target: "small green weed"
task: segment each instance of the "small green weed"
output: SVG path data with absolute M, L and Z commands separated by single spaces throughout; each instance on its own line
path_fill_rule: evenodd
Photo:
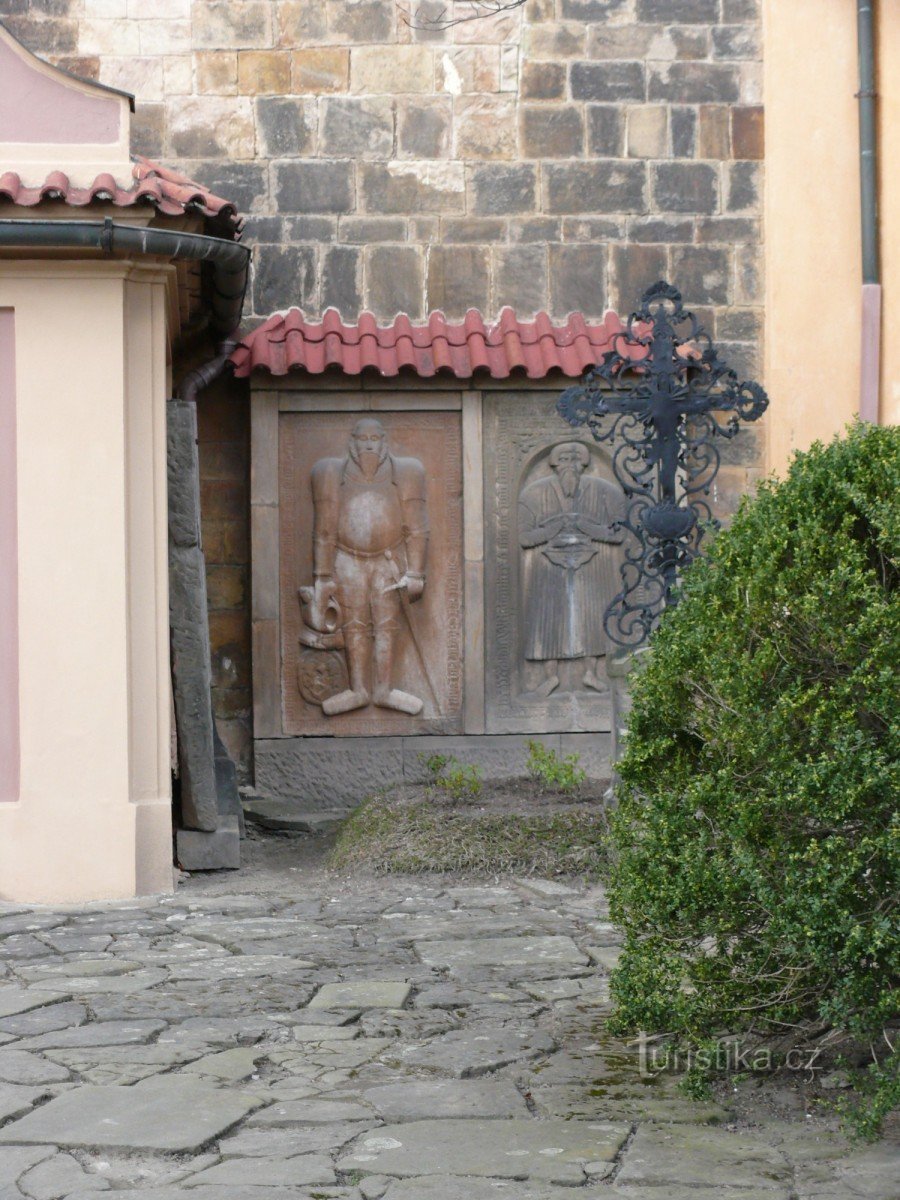
M 529 776 L 541 785 L 545 790 L 561 793 L 570 793 L 576 791 L 586 778 L 586 771 L 579 766 L 579 756 L 576 752 L 562 757 L 552 750 L 547 748 L 540 742 L 531 740 L 527 743 L 528 750 L 527 769 Z
M 430 774 L 429 786 L 442 790 L 452 799 L 458 802 L 474 799 L 481 793 L 482 785 L 480 770 L 476 766 L 463 764 L 452 756 L 439 754 L 428 756 L 422 755 L 418 756 Z

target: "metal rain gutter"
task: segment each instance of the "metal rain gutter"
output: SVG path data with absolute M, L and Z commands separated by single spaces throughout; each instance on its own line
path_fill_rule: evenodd
M 0 248 L 28 249 L 35 248 L 82 248 L 95 249 L 107 254 L 120 253 L 163 256 L 174 260 L 191 260 L 209 263 L 211 268 L 211 331 L 221 337 L 232 333 L 240 323 L 249 272 L 250 250 L 242 245 L 206 235 L 118 224 L 107 218 L 102 221 L 0 219 Z
M 875 87 L 874 8 L 875 0 L 857 0 L 859 87 L 857 97 L 859 104 L 860 172 L 862 272 L 862 319 L 859 415 L 861 420 L 878 424 L 881 356 L 881 322 L 882 290 L 879 267 L 879 238 L 877 196 L 876 92 Z

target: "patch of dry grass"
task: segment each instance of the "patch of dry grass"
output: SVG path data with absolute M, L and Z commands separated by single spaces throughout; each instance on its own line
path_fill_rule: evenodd
M 371 798 L 351 814 L 341 827 L 328 864 L 339 871 L 362 869 L 381 874 L 462 873 L 489 876 L 508 874 L 549 876 L 574 874 L 596 879 L 605 865 L 607 825 L 604 806 L 597 802 L 537 805 L 529 804 L 518 811 L 508 805 L 492 809 L 489 796 L 476 803 L 447 803 L 423 788 L 411 796 L 391 794 Z

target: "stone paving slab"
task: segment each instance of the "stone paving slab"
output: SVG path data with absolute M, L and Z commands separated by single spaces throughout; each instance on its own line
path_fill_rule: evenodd
M 514 974 L 517 967 L 533 968 L 537 966 L 586 966 L 589 960 L 570 937 L 558 935 L 541 937 L 483 937 L 458 940 L 441 940 L 417 943 L 417 951 L 423 963 L 455 971 L 461 968 L 500 968 Z
M 528 1116 L 528 1110 L 522 1094 L 509 1081 L 497 1082 L 485 1079 L 473 1079 L 459 1082 L 452 1080 L 416 1080 L 370 1088 L 363 1093 L 364 1098 L 385 1121 L 407 1121 L 420 1120 L 426 1113 L 429 1117 L 446 1118 L 496 1119 Z
M 459 1078 L 472 1078 L 489 1073 L 510 1064 L 547 1055 L 556 1050 L 556 1041 L 548 1034 L 534 1030 L 474 1025 L 466 1029 L 452 1031 L 434 1038 L 423 1044 L 398 1048 L 394 1056 L 387 1057 L 386 1061 L 396 1061 L 406 1067 L 435 1072 Z
M 762 1191 L 785 1192 L 792 1174 L 782 1154 L 753 1132 L 730 1132 L 684 1126 L 656 1127 L 642 1125 L 637 1131 L 616 1182 L 621 1186 L 640 1184 L 648 1188 L 676 1184 L 693 1187 L 754 1187 Z
M 54 991 L 26 988 L 16 984 L 0 986 L 0 1018 L 10 1017 L 36 1009 L 55 1002 L 70 999 L 64 991 Z
M 609 1189 L 580 1188 L 576 1191 L 569 1187 L 556 1187 L 544 1184 L 498 1179 L 461 1178 L 457 1176 L 427 1176 L 408 1179 L 391 1181 L 384 1193 L 384 1200 L 600 1200 L 609 1195 Z M 669 1196 L 655 1196 L 652 1200 L 670 1200 Z
M 629 1126 L 591 1122 L 512 1120 L 482 1123 L 465 1120 L 437 1119 L 385 1126 L 360 1138 L 338 1164 L 340 1170 L 405 1177 L 434 1174 L 532 1180 L 569 1186 L 581 1185 L 589 1174 L 602 1174 L 599 1164 L 611 1163 L 630 1134 Z M 587 1169 L 598 1163 L 596 1172 Z
M 373 981 L 360 981 L 356 982 L 336 983 L 325 984 L 313 997 L 308 1006 L 312 1009 L 335 1009 L 402 1008 L 411 993 L 411 986 L 405 982 Z
M 21 1116 L 29 1112 L 37 1101 L 47 1094 L 47 1089 L 43 1088 L 6 1084 L 0 1084 L 0 1122 L 8 1121 Z M 0 1128 L 0 1141 L 4 1131 Z
M 130 1088 L 89 1086 L 65 1093 L 21 1119 L 0 1129 L 0 1143 L 51 1144 L 68 1147 L 113 1147 L 176 1152 L 192 1152 L 224 1132 L 261 1105 L 262 1101 L 254 1095 L 212 1087 L 202 1081 L 182 1076 L 166 1076 L 139 1083 Z

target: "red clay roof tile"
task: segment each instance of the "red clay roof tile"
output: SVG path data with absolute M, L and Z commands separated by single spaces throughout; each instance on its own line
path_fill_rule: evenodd
M 5 199 L 18 206 L 35 207 L 46 201 L 61 201 L 73 207 L 83 207 L 95 202 L 111 202 L 118 207 L 128 207 L 140 202 L 150 204 L 164 216 L 179 216 L 191 211 L 199 213 L 235 238 L 240 236 L 242 221 L 232 203 L 217 196 L 204 187 L 177 172 L 154 163 L 143 157 L 134 157 L 132 184 L 124 188 L 110 173 L 100 173 L 87 188 L 72 186 L 67 175 L 61 171 L 52 171 L 40 186 L 26 186 L 16 172 L 8 171 L 0 175 L 0 201 Z
M 512 308 L 504 308 L 495 323 L 486 324 L 480 312 L 470 309 L 462 322 L 449 322 L 442 312 L 432 312 L 424 323 L 413 324 L 405 313 L 397 316 L 389 326 L 379 326 L 373 314 L 361 313 L 357 324 L 346 324 L 336 310 L 328 310 L 319 322 L 308 321 L 298 308 L 275 314 L 244 338 L 230 357 L 234 372 L 239 378 L 261 370 L 277 376 L 301 369 L 316 375 L 331 367 L 353 376 L 370 367 L 386 378 L 398 375 L 404 367 L 426 378 L 445 370 L 462 379 L 484 369 L 495 379 L 507 378 L 518 368 L 530 378 L 542 378 L 554 370 L 575 378 L 602 359 L 603 354 L 613 348 L 613 337 L 624 328 L 618 314 L 608 310 L 601 322 L 590 323 L 579 313 L 570 314 L 563 324 L 554 324 L 545 312 L 528 321 L 519 321 Z

